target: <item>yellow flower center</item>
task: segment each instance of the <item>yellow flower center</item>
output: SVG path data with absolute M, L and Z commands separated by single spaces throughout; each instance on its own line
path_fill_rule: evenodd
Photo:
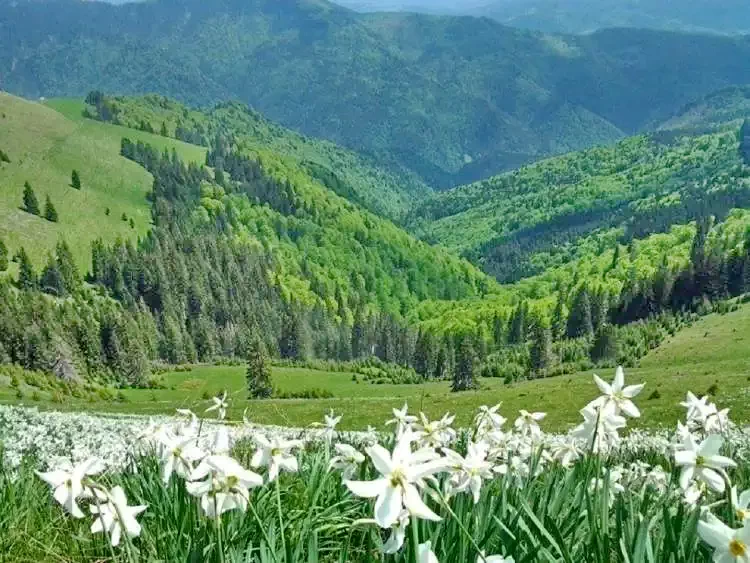
M 400 487 L 404 487 L 406 482 L 406 477 L 402 469 L 395 469 L 390 476 L 390 481 L 391 487 L 395 488 Z
M 238 485 L 239 483 L 239 479 L 235 476 L 229 476 L 226 481 L 228 489 L 232 489 Z
M 702 456 L 697 456 L 696 459 L 696 466 L 701 466 L 705 464 L 705 458 Z
M 282 451 L 280 448 L 273 448 L 271 451 L 271 456 L 274 457 L 281 455 Z
M 178 447 L 173 450 L 173 455 L 176 459 L 177 458 L 181 457 L 182 453 L 182 449 Z
M 747 555 L 747 545 L 737 539 L 733 539 L 729 545 L 729 550 L 730 554 L 734 557 L 741 557 Z
M 741 509 L 737 509 L 736 512 L 737 517 L 740 521 L 744 521 L 746 519 L 750 519 L 750 510 Z

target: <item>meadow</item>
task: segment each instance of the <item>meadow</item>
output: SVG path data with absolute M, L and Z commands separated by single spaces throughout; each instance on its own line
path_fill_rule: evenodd
M 119 126 L 97 122 L 83 117 L 84 103 L 80 100 L 54 99 L 41 104 L 28 101 L 0 92 L 0 149 L 7 153 L 11 162 L 0 165 L 0 237 L 13 253 L 22 245 L 36 265 L 44 264 L 47 255 L 62 238 L 68 241 L 80 269 L 85 272 L 90 268 L 91 242 L 100 237 L 109 244 L 118 238 L 134 240 L 149 231 L 151 222 L 150 205 L 146 197 L 152 186 L 153 177 L 140 166 L 120 156 L 121 138 L 126 137 L 148 143 L 160 149 L 176 150 L 185 161 L 205 163 L 205 149 L 156 135 Z M 23 188 L 26 181 L 31 184 L 41 205 L 50 197 L 58 212 L 59 221 L 54 223 L 21 210 Z M 78 170 L 82 183 L 81 191 L 70 186 L 72 170 Z
M 461 426 L 468 425 L 477 407 L 503 402 L 503 411 L 514 413 L 528 405 L 548 413 L 543 426 L 548 431 L 564 431 L 579 419 L 580 402 L 594 399 L 597 390 L 591 386 L 592 371 L 506 385 L 499 379 L 480 379 L 480 390 L 451 394 L 449 382 L 428 382 L 418 385 L 373 384 L 363 381 L 361 375 L 355 383 L 352 373 L 326 372 L 300 368 L 273 367 L 273 385 L 282 392 L 297 393 L 321 389 L 334 394 L 330 399 L 278 399 L 251 401 L 247 399 L 244 365 L 193 366 L 190 371 L 172 371 L 164 374 L 165 389 L 124 389 L 119 400 L 95 400 L 66 397 L 64 403 L 53 403 L 48 393 L 40 390 L 32 400 L 35 389 L 22 387 L 24 397 L 19 399 L 16 390 L 0 379 L 0 403 L 17 404 L 62 410 L 98 411 L 153 415 L 174 413 L 176 408 L 201 409 L 210 398 L 226 390 L 232 399 L 226 420 L 239 423 L 245 410 L 249 419 L 257 423 L 301 427 L 317 421 L 331 409 L 343 415 L 341 428 L 361 430 L 370 425 L 377 426 L 390 415 L 392 408 L 405 403 L 433 418 L 449 411 L 457 415 L 456 423 Z M 636 427 L 670 426 L 681 411 L 679 404 L 688 388 L 701 395 L 709 394 L 729 408 L 736 422 L 750 422 L 750 409 L 746 408 L 750 393 L 750 305 L 746 304 L 733 313 L 708 315 L 677 334 L 643 359 L 638 367 L 628 370 L 632 377 L 646 384 L 641 401 L 647 406 L 641 419 L 635 422 Z

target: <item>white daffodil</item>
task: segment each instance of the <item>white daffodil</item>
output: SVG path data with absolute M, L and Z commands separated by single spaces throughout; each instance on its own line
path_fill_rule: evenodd
M 350 480 L 357 472 L 361 463 L 365 460 L 365 456 L 349 444 L 338 443 L 334 446 L 337 453 L 330 461 L 329 465 L 329 469 L 337 469 L 342 471 L 344 480 Z
M 218 425 L 213 437 L 210 447 L 210 453 L 217 455 L 228 455 L 231 450 L 231 444 L 228 427 L 223 425 Z
M 612 384 L 607 383 L 594 374 L 594 380 L 597 386 L 603 395 L 590 403 L 591 406 L 600 406 L 604 409 L 613 409 L 614 414 L 624 413 L 628 417 L 636 418 L 640 416 L 640 411 L 631 400 L 641 392 L 645 384 L 625 386 L 624 377 L 624 371 L 622 367 L 617 367 L 616 374 Z
M 746 521 L 742 528 L 736 530 L 727 526 L 712 514 L 708 513 L 706 521 L 698 521 L 698 532 L 702 540 L 714 548 L 713 562 L 718 563 L 750 563 L 750 521 Z
M 276 436 L 270 440 L 264 435 L 260 434 L 255 436 L 255 441 L 258 448 L 254 454 L 251 461 L 251 466 L 255 468 L 268 467 L 268 482 L 275 481 L 281 470 L 291 473 L 296 473 L 298 470 L 298 462 L 292 451 L 303 446 L 303 443 L 299 440 L 285 440 Z
M 732 506 L 735 510 L 737 519 L 741 522 L 750 521 L 750 489 L 749 489 L 739 494 L 736 487 L 732 487 L 731 492 L 731 498 Z
M 186 485 L 189 494 L 201 498 L 201 507 L 206 515 L 211 518 L 216 518 L 225 512 L 235 509 L 242 511 L 246 510 L 249 497 L 249 489 L 261 486 L 264 479 L 259 475 L 242 467 L 237 461 L 230 457 L 221 455 L 212 455 L 205 458 L 195 469 L 190 476 L 191 481 Z
M 679 404 L 687 409 L 686 417 L 688 421 L 704 421 L 708 408 L 708 398 L 704 396 L 700 399 L 690 391 L 687 392 L 686 400 Z
M 697 505 L 700 500 L 707 492 L 708 486 L 703 482 L 694 481 L 684 492 L 683 497 L 684 502 L 689 506 L 694 507 Z
M 620 438 L 618 430 L 626 426 L 626 422 L 624 417 L 614 414 L 611 410 L 606 410 L 589 404 L 580 411 L 585 421 L 571 431 L 571 435 L 584 441 L 589 449 L 594 453 L 601 453 L 606 452 L 619 443 Z
M 329 413 L 330 414 L 324 415 L 324 423 L 313 423 L 311 426 L 324 429 L 323 434 L 325 439 L 329 444 L 334 439 L 336 432 L 336 427 L 340 422 L 343 416 L 336 416 L 332 408 Z
M 161 449 L 161 455 L 163 466 L 162 476 L 165 483 L 168 483 L 173 473 L 184 479 L 188 478 L 193 469 L 193 463 L 205 455 L 195 444 L 196 440 L 194 436 L 166 436 L 162 438 Z
M 406 402 L 401 410 L 394 408 L 392 410 L 394 418 L 385 422 L 386 426 L 396 425 L 395 433 L 398 438 L 408 430 L 411 430 L 413 424 L 417 421 L 416 417 L 408 414 L 408 404 Z
M 498 413 L 502 403 L 500 403 L 492 407 L 484 405 L 480 407 L 477 414 L 474 419 L 474 424 L 478 436 L 483 436 L 489 432 L 500 431 L 507 419 Z
M 453 473 L 447 483 L 448 490 L 452 493 L 471 492 L 475 504 L 479 502 L 482 484 L 482 480 L 489 480 L 493 479 L 492 464 L 487 459 L 487 449 L 482 445 L 469 443 L 466 458 L 452 450 L 445 449 L 446 458 L 449 468 Z
M 680 449 L 674 453 L 676 465 L 682 468 L 680 479 L 680 484 L 683 490 L 687 489 L 694 478 L 704 482 L 712 489 L 717 492 L 723 492 L 725 488 L 725 482 L 723 476 L 724 470 L 729 467 L 736 467 L 736 463 L 732 460 L 719 454 L 724 439 L 718 435 L 711 435 L 699 445 L 692 436 L 687 436 Z
M 221 397 L 216 396 L 212 398 L 213 404 L 206 409 L 205 412 L 208 413 L 213 411 L 217 411 L 217 415 L 219 420 L 224 420 L 226 416 L 226 412 L 228 408 L 227 393 L 228 392 L 224 391 Z
M 375 520 L 381 528 L 389 528 L 396 522 L 404 507 L 414 517 L 436 521 L 441 519 L 423 501 L 415 484 L 423 479 L 446 469 L 446 460 L 441 458 L 435 459 L 435 454 L 424 450 L 412 453 L 410 448 L 415 436 L 408 430 L 397 441 L 392 454 L 379 445 L 374 445 L 365 450 L 382 476 L 372 481 L 347 481 L 345 484 L 354 495 L 365 498 L 377 498 L 375 505 Z
M 477 563 L 515 563 L 514 558 L 512 557 L 505 557 L 498 555 L 493 555 L 487 556 L 484 552 L 480 552 L 482 553 L 477 557 Z
M 107 492 L 105 503 L 90 506 L 91 514 L 97 515 L 91 527 L 91 533 L 105 532 L 109 535 L 112 546 L 118 546 L 123 531 L 130 537 L 139 537 L 142 528 L 135 518 L 148 507 L 144 505 L 134 506 L 128 506 L 127 499 L 123 490 L 119 485 Z
M 430 421 L 424 413 L 420 412 L 421 424 L 414 425 L 415 435 L 420 444 L 426 447 L 437 448 L 446 446 L 452 442 L 456 436 L 456 432 L 451 426 L 456 416 L 448 414 L 444 415 L 440 420 Z
M 559 462 L 562 466 L 567 468 L 572 466 L 572 464 L 583 456 L 583 452 L 577 439 L 571 436 L 565 436 L 554 439 L 551 445 L 550 452 L 553 459 Z
M 730 409 L 725 409 L 719 410 L 715 404 L 709 404 L 703 424 L 704 431 L 708 434 L 719 433 L 723 433 L 730 427 L 730 423 L 728 414 Z
M 531 413 L 523 409 L 519 411 L 521 415 L 515 420 L 514 425 L 517 431 L 526 436 L 537 437 L 542 433 L 538 423 L 546 417 L 546 413 L 538 412 Z
M 191 409 L 175 409 L 182 419 L 182 424 L 178 424 L 176 434 L 179 435 L 194 435 L 198 429 L 199 423 L 197 415 Z
M 418 546 L 417 561 L 419 563 L 439 563 L 439 562 L 435 554 L 432 550 L 431 541 L 426 542 Z
M 76 518 L 84 518 L 83 514 L 76 502 L 78 498 L 89 498 L 93 496 L 93 489 L 83 484 L 84 477 L 100 474 L 105 468 L 103 462 L 97 458 L 92 458 L 74 467 L 68 467 L 48 472 L 37 472 L 37 475 L 53 488 L 53 496 L 58 503 L 62 505 L 67 512 Z
M 388 539 L 383 546 L 383 552 L 386 554 L 393 554 L 398 552 L 402 547 L 405 540 L 406 530 L 410 521 L 409 511 L 403 510 L 396 521 L 391 528 L 391 533 Z

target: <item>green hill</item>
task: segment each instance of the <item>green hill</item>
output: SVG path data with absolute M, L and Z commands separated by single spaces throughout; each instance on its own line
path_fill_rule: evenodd
M 377 166 L 368 158 L 323 140 L 307 137 L 272 123 L 256 112 L 238 103 L 224 103 L 204 112 L 193 110 L 172 100 L 158 96 L 152 95 L 138 98 L 102 97 L 97 108 L 90 108 L 97 118 L 142 130 L 150 130 L 206 147 L 217 135 L 229 134 L 247 150 L 269 150 L 295 159 L 298 164 L 336 193 L 384 217 L 398 220 L 420 199 L 432 192 L 416 175 L 402 168 L 392 171 Z
M 594 233 L 623 228 L 621 242 L 668 230 L 673 225 L 685 223 L 712 213 L 721 219 L 734 207 L 750 206 L 748 173 L 740 154 L 737 127 L 698 137 L 679 136 L 667 145 L 647 136 L 629 138 L 611 147 L 601 147 L 546 160 L 509 173 L 435 195 L 416 208 L 411 216 L 411 227 L 426 239 L 463 253 L 502 281 L 513 281 L 536 274 L 576 257 L 578 241 Z
M 661 131 L 672 132 L 676 131 L 681 134 L 712 131 L 743 120 L 750 116 L 750 86 L 736 86 L 723 89 L 708 95 L 683 107 L 672 116 L 657 125 L 654 129 Z
M 159 92 L 199 106 L 235 98 L 249 104 L 273 120 L 312 136 L 321 137 L 368 155 L 387 168 L 412 170 L 430 185 L 442 187 L 469 182 L 541 157 L 614 141 L 669 116 L 686 103 L 725 86 L 750 83 L 750 40 L 745 37 L 721 37 L 626 29 L 607 30 L 584 36 L 550 36 L 505 27 L 486 18 L 440 17 L 409 14 L 359 14 L 320 0 L 221 0 L 209 3 L 196 0 L 163 0 L 118 6 L 72 0 L 0 3 L 0 27 L 15 31 L 0 35 L 0 71 L 5 89 L 28 96 L 84 95 L 93 88 L 120 94 Z
M 111 243 L 118 238 L 135 239 L 148 231 L 151 218 L 146 194 L 151 190 L 152 178 L 144 169 L 120 156 L 120 142 L 127 129 L 82 119 L 82 102 L 62 100 L 49 102 L 46 106 L 0 93 L 0 148 L 9 156 L 10 162 L 0 165 L 0 236 L 10 248 L 11 254 L 21 246 L 25 247 L 36 264 L 41 264 L 60 239 L 65 239 L 71 244 L 77 263 L 86 271 L 90 266 L 91 242 L 99 237 Z M 28 180 L 42 205 L 48 195 L 60 216 L 55 224 L 21 210 L 23 187 Z M 204 160 L 205 149 L 136 131 L 136 136 L 161 148 L 176 149 L 183 158 L 194 161 Z M 82 182 L 81 191 L 70 187 L 73 169 L 79 172 Z M 132 217 L 134 228 L 128 223 Z

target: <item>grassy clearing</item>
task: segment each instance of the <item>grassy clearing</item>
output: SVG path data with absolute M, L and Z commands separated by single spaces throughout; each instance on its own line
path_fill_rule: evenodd
M 198 366 L 189 372 L 172 372 L 164 375 L 169 389 L 124 391 L 125 402 L 72 400 L 55 405 L 42 393 L 37 401 L 30 400 L 30 392 L 20 402 L 13 388 L 0 386 L 0 402 L 75 410 L 108 411 L 148 414 L 171 413 L 178 407 L 201 408 L 207 396 L 228 388 L 234 400 L 228 418 L 240 421 L 244 408 L 249 407 L 248 416 L 255 422 L 300 426 L 319 420 L 330 407 L 343 415 L 342 428 L 361 429 L 369 424 L 379 425 L 390 416 L 391 408 L 408 400 L 412 408 L 421 410 L 433 417 L 448 411 L 457 413 L 458 424 L 467 425 L 478 405 L 504 402 L 503 412 L 510 417 L 520 408 L 539 410 L 549 413 L 544 425 L 546 430 L 562 430 L 579 421 L 578 409 L 597 394 L 590 372 L 505 386 L 500 380 L 481 380 L 482 390 L 455 395 L 450 393 L 448 382 L 432 382 L 419 385 L 377 385 L 353 382 L 351 373 L 333 373 L 297 368 L 273 368 L 274 385 L 282 391 L 301 391 L 319 388 L 332 391 L 334 399 L 246 401 L 244 366 Z M 714 385 L 718 404 L 732 409 L 731 416 L 736 422 L 750 422 L 750 412 L 745 407 L 750 396 L 750 305 L 745 305 L 734 313 L 705 317 L 667 342 L 644 359 L 640 367 L 626 372 L 628 382 L 646 382 L 646 387 L 639 400 L 643 413 L 640 426 L 672 425 L 683 413 L 679 404 L 688 389 L 704 395 Z M 605 378 L 611 378 L 613 370 L 599 370 Z
M 97 237 L 113 242 L 117 237 L 133 238 L 146 233 L 150 224 L 150 207 L 145 197 L 152 185 L 152 177 L 140 166 L 119 156 L 121 137 L 142 140 L 160 148 L 176 149 L 182 158 L 189 161 L 204 162 L 205 149 L 155 135 L 85 119 L 82 114 L 84 103 L 78 100 L 50 100 L 44 105 L 17 98 L 0 92 L 0 147 L 10 158 L 11 162 L 0 165 L 0 235 L 12 252 L 23 245 L 35 263 L 42 264 L 47 254 L 61 238 L 68 240 L 79 266 L 86 271 L 90 265 L 90 244 Z M 20 208 L 24 181 L 29 181 L 43 207 L 46 195 L 50 196 L 59 214 L 59 223 L 53 223 L 27 213 Z M 82 180 L 82 191 L 70 187 L 72 169 L 78 170 Z M 134 229 L 128 224 L 131 217 L 134 222 Z M 129 220 L 122 221 L 123 213 Z

